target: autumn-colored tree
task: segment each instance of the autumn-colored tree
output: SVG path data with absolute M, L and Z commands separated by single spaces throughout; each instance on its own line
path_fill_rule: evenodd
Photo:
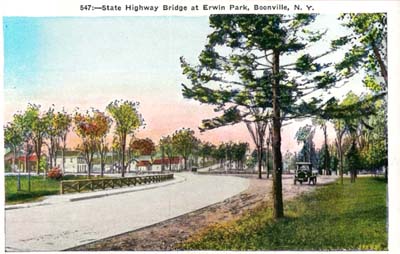
M 134 153 L 140 156 L 147 155 L 153 155 L 155 151 L 155 145 L 153 141 L 149 138 L 145 138 L 143 139 L 132 139 L 132 141 L 130 143 L 130 147 Z
M 87 111 L 83 113 L 76 112 L 74 116 L 75 131 L 77 135 L 81 138 L 82 144 L 77 148 L 83 152 L 88 168 L 88 179 L 91 175 L 93 158 L 96 151 L 98 145 L 99 135 L 102 131 L 103 126 L 96 121 L 96 118 L 98 114 L 96 110 L 91 112 Z
M 128 135 L 133 134 L 138 128 L 144 124 L 143 119 L 137 108 L 140 103 L 132 101 L 115 100 L 108 105 L 106 109 L 109 114 L 113 117 L 115 124 L 115 133 L 118 138 L 118 142 L 120 146 L 121 156 L 121 163 L 122 168 L 121 175 L 123 178 L 125 175 L 126 164 L 125 162 L 126 156 L 125 158 L 126 153 L 127 139 Z

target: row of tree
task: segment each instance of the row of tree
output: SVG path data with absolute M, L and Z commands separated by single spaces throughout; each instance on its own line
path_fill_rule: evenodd
M 88 177 L 90 177 L 95 159 L 100 165 L 102 175 L 104 174 L 106 162 L 109 158 L 108 153 L 112 151 L 112 157 L 118 161 L 122 176 L 132 161 L 139 156 L 146 155 L 152 156 L 158 151 L 162 157 L 167 156 L 170 170 L 173 157 L 178 156 L 184 158 L 184 168 L 188 170 L 188 161 L 190 157 L 202 157 L 203 167 L 206 160 L 212 159 L 216 161 L 234 161 L 243 166 L 248 145 L 247 143 L 226 143 L 217 147 L 209 142 L 203 142 L 197 138 L 193 130 L 186 128 L 179 129 L 170 135 L 161 138 L 157 147 L 150 138 L 135 138 L 135 132 L 139 127 L 144 125 L 143 119 L 137 109 L 138 103 L 130 101 L 115 101 L 110 103 L 106 108 L 106 112 L 95 109 L 69 114 L 64 110 L 57 112 L 53 106 L 42 112 L 39 105 L 29 104 L 25 112 L 19 112 L 13 116 L 13 120 L 5 126 L 5 144 L 13 150 L 13 169 L 16 156 L 22 149 L 26 159 L 35 151 L 37 158 L 42 158 L 43 148 L 47 147 L 49 169 L 57 164 L 57 152 L 61 150 L 62 166 L 63 172 L 65 167 L 64 162 L 64 154 L 66 150 L 68 132 L 74 131 L 82 142 L 76 148 L 82 153 L 88 168 Z M 112 129 L 114 130 L 113 142 L 109 144 L 109 135 Z M 41 167 L 39 159 L 36 165 L 37 174 Z
M 106 112 L 110 115 L 95 109 L 89 110 L 84 113 L 77 111 L 71 115 L 64 110 L 57 112 L 52 105 L 47 111 L 41 111 L 40 105 L 30 104 L 24 112 L 17 112 L 13 117 L 12 121 L 6 124 L 4 128 L 5 138 L 5 145 L 13 150 L 13 169 L 15 166 L 15 160 L 16 154 L 22 150 L 26 159 L 34 152 L 37 158 L 36 170 L 39 174 L 40 166 L 40 159 L 43 153 L 43 149 L 46 145 L 48 149 L 49 163 L 50 169 L 56 164 L 57 152 L 61 147 L 62 159 L 62 168 L 64 171 L 64 153 L 66 149 L 68 133 L 72 130 L 80 137 L 81 143 L 77 148 L 82 151 L 88 167 L 88 174 L 90 177 L 94 155 L 97 151 L 99 155 L 103 173 L 105 156 L 108 149 L 107 136 L 113 126 L 115 138 L 118 142 L 118 149 L 121 155 L 122 175 L 123 177 L 126 166 L 125 160 L 126 150 L 126 141 L 129 135 L 133 137 L 136 130 L 143 125 L 143 120 L 137 109 L 138 102 L 115 100 L 106 107 Z
M 332 166 L 336 172 L 337 166 L 337 161 L 341 161 L 339 167 L 340 171 L 344 170 L 350 172 L 352 177 L 352 181 L 354 181 L 358 170 L 362 170 L 375 171 L 381 169 L 387 165 L 387 150 L 385 144 L 386 140 L 385 131 L 385 120 L 384 99 L 373 99 L 370 95 L 365 98 L 358 96 L 352 92 L 349 92 L 340 105 L 346 107 L 349 105 L 357 105 L 353 112 L 347 113 L 345 118 L 329 120 L 319 119 L 314 119 L 313 124 L 301 127 L 297 132 L 295 137 L 299 143 L 303 145 L 297 156 L 297 160 L 311 162 L 317 167 L 321 173 L 331 174 Z M 320 150 L 316 150 L 313 140 L 316 129 L 320 127 L 323 131 L 324 135 L 324 142 Z M 330 121 L 336 133 L 336 138 L 331 145 L 328 142 L 327 125 Z M 358 111 L 365 112 L 369 113 L 360 115 Z
M 194 131 L 189 129 L 182 129 L 177 131 L 176 131 L 171 135 L 161 138 L 159 145 L 162 155 L 164 152 L 171 161 L 172 157 L 179 154 L 185 161 L 185 170 L 187 167 L 187 160 L 191 155 L 197 158 L 201 157 L 201 166 L 206 166 L 206 161 L 216 162 L 220 163 L 220 167 L 223 168 L 226 162 L 231 169 L 234 161 L 238 169 L 243 169 L 246 158 L 246 154 L 249 148 L 249 143 L 241 142 L 233 143 L 235 142 L 222 143 L 217 146 L 209 142 L 203 142 L 194 136 Z

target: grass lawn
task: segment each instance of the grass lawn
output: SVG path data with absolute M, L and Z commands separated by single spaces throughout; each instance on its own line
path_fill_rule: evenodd
M 214 225 L 183 243 L 178 248 L 198 250 L 387 250 L 387 237 L 386 220 L 387 216 L 386 201 L 386 188 L 387 184 L 382 178 L 360 178 L 352 185 L 347 178 L 343 186 L 337 183 L 332 184 L 319 188 L 315 192 L 307 194 L 285 204 L 285 212 L 286 218 L 279 220 L 273 220 L 271 206 L 265 205 L 248 214 L 239 220 L 222 224 Z
M 44 179 L 43 176 L 31 176 L 31 192 L 28 192 L 28 176 L 21 176 L 21 191 L 17 191 L 17 176 L 5 176 L 5 196 L 6 204 L 13 204 L 37 201 L 44 197 L 42 196 L 59 194 L 60 181 L 54 180 L 48 178 Z M 62 180 L 82 179 L 86 179 L 86 176 L 74 176 L 64 176 Z

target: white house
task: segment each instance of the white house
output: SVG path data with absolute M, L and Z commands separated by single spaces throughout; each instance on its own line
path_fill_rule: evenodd
M 144 166 L 148 166 L 143 164 L 146 164 L 142 161 L 146 161 L 151 162 L 152 159 L 151 156 L 138 156 L 140 157 L 135 157 L 135 158 L 131 160 L 129 170 L 131 171 L 135 171 L 139 170 L 139 167 L 141 171 L 146 170 L 148 169 Z M 139 164 L 138 166 L 138 162 Z
M 65 151 L 64 154 L 64 167 L 65 165 L 64 172 L 67 173 L 86 173 L 87 171 L 87 165 L 84 158 L 80 152 L 76 151 Z M 62 169 L 62 161 L 61 152 L 57 152 L 56 166 Z

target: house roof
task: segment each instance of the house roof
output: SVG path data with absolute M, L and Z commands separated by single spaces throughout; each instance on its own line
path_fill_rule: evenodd
M 31 154 L 33 155 L 28 156 L 28 161 L 33 162 L 33 161 L 37 161 L 37 157 L 36 154 Z M 20 156 L 16 158 L 17 161 L 21 161 L 21 162 L 25 161 L 25 156 Z
M 179 164 L 181 160 L 179 157 L 172 157 L 171 160 L 168 159 L 170 158 L 164 158 L 164 161 L 161 157 L 160 159 L 155 159 L 153 162 L 153 164 L 159 165 L 162 164 L 169 164 L 170 161 L 172 163 L 170 164 Z
M 139 167 L 146 166 L 147 166 L 151 165 L 150 161 L 144 160 L 140 160 L 142 161 L 138 161 L 136 165 Z
M 29 155 L 27 158 L 29 162 L 33 162 L 37 161 L 37 157 L 36 154 L 32 153 L 34 154 Z M 21 156 L 16 156 L 15 160 L 17 161 L 24 162 L 25 160 L 25 156 L 23 155 L 19 155 Z M 6 158 L 5 156 L 5 161 L 10 162 L 12 161 L 12 157 L 14 156 L 7 156 Z M 42 155 L 45 156 L 47 155 Z

